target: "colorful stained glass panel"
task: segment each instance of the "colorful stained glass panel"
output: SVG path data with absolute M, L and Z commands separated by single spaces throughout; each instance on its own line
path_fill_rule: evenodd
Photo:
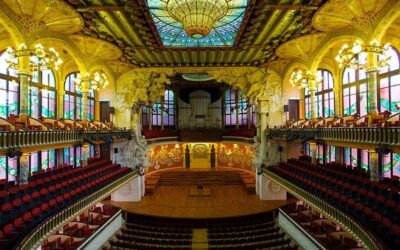
M 156 27 L 163 43 L 165 47 L 210 47 L 231 46 L 233 45 L 237 35 L 247 8 L 248 0 L 227 0 L 228 4 L 228 11 L 225 16 L 214 24 L 211 31 L 207 36 L 200 38 L 193 38 L 186 34 L 181 23 L 172 18 L 172 17 L 168 12 L 166 7 L 168 0 L 147 0 L 148 7 Z

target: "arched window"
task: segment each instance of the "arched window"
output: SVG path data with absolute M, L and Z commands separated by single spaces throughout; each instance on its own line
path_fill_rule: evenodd
M 346 67 L 343 74 L 343 114 L 346 115 L 358 114 L 362 117 L 368 113 L 368 102 L 367 98 L 368 94 L 368 90 L 366 73 L 364 69 L 357 69 Z M 365 64 L 366 60 L 364 52 L 363 54 L 359 54 L 357 58 L 360 64 Z
M 82 93 L 80 90 L 76 90 L 76 84 L 75 86 L 76 79 L 80 77 L 80 72 L 75 72 L 70 74 L 66 77 L 65 84 L 64 109 L 64 118 L 67 119 L 78 120 L 82 120 Z M 95 95 L 94 90 L 90 90 L 88 96 L 87 107 L 87 120 L 94 120 L 95 108 Z
M 81 111 L 82 96 L 80 92 L 75 89 L 75 83 L 76 79 L 80 76 L 79 72 L 73 72 L 75 73 L 71 73 L 66 77 L 65 84 L 64 109 L 64 118 L 67 119 L 71 119 L 73 120 L 78 119 L 82 119 L 82 109 Z
M 379 74 L 378 93 L 378 98 L 379 102 L 378 105 L 378 109 L 382 112 L 387 110 L 393 113 L 400 112 L 400 82 L 399 57 L 399 53 L 396 49 L 391 48 L 389 52 L 391 56 L 388 67 L 382 68 Z
M 143 128 L 150 126 L 149 119 L 151 119 L 151 123 L 152 127 L 160 127 L 162 126 L 172 128 L 175 126 L 175 99 L 174 101 L 175 95 L 172 90 L 165 90 L 164 98 L 161 103 L 155 103 L 151 108 L 147 106 L 142 106 L 142 124 Z M 148 116 L 151 115 L 151 117 Z
M 315 94 L 316 108 L 316 117 L 326 117 L 333 116 L 335 112 L 334 107 L 334 93 L 333 91 L 334 83 L 332 74 L 328 71 L 322 69 L 317 71 L 318 76 L 322 78 L 322 82 L 319 86 Z M 306 118 L 309 119 L 311 118 L 311 108 L 310 93 L 308 87 L 305 90 L 305 109 Z
M 56 114 L 56 85 L 55 76 L 52 70 L 48 69 L 49 70 L 35 71 L 33 77 L 31 81 L 28 92 L 29 98 L 28 104 L 29 104 L 28 114 L 34 118 L 38 118 L 41 116 L 51 118 L 55 118 Z
M 18 81 L 17 74 L 15 70 L 9 68 L 5 60 L 6 56 L 5 53 L 0 55 L 0 97 L 1 95 L 0 102 L 0 117 L 7 118 L 11 114 L 17 115 L 19 108 L 19 86 Z
M 225 95 L 225 126 L 248 125 L 250 122 L 250 125 L 254 125 L 255 121 L 254 106 L 249 104 L 246 98 L 243 98 L 242 91 L 229 88 L 231 89 L 226 90 Z

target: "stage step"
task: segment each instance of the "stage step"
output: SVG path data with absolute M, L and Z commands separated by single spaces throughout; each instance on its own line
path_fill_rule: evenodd
M 204 185 L 242 185 L 241 175 L 237 172 L 227 171 L 191 171 L 183 172 L 172 171 L 168 172 L 162 173 L 158 184 L 162 186 L 186 186 L 190 185 L 194 186 L 199 184 Z

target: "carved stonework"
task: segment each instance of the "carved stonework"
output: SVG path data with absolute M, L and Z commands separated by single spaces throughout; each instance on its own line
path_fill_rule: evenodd
M 162 96 L 164 96 L 165 86 L 171 83 L 168 77 L 172 76 L 175 72 L 171 69 L 136 69 L 126 73 L 118 79 L 117 84 L 117 89 L 114 103 L 117 108 L 129 108 L 139 103 L 144 104 L 149 104 L 154 103 L 159 101 Z

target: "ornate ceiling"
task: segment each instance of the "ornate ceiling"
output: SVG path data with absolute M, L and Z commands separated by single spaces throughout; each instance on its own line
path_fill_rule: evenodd
M 112 43 L 121 49 L 122 55 L 118 60 L 143 67 L 152 67 L 201 66 L 257 66 L 276 59 L 275 51 L 278 46 L 289 40 L 300 36 L 318 32 L 311 26 L 311 21 L 317 9 L 326 1 L 322 0 L 248 0 L 246 9 L 241 9 L 243 13 L 238 12 L 237 16 L 231 20 L 230 33 L 231 40 L 224 40 L 220 36 L 211 41 L 210 37 L 202 43 L 198 42 L 193 44 L 188 43 L 188 39 L 182 38 L 181 42 L 176 44 L 166 42 L 165 30 L 159 27 L 160 18 L 155 16 L 154 10 L 148 7 L 147 0 L 65 0 L 81 15 L 85 25 L 77 34 L 98 38 Z M 157 0 L 150 0 L 149 5 L 156 4 Z M 234 31 L 232 27 L 236 27 L 238 31 Z M 213 29 L 214 33 L 217 27 Z

